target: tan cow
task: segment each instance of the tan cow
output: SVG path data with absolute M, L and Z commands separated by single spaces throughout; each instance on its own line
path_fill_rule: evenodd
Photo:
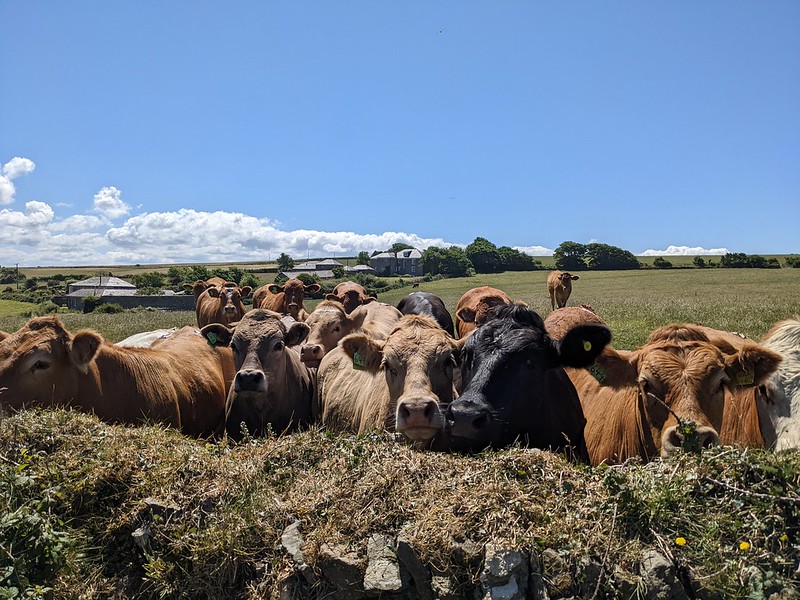
M 208 436 L 220 431 L 224 420 L 225 395 L 234 373 L 231 351 L 212 349 L 196 329 L 188 327 L 176 332 L 156 348 L 122 348 L 106 342 L 95 331 L 83 330 L 71 335 L 55 316 L 33 318 L 23 327 L 0 343 L 0 407 L 16 410 L 26 407 L 70 407 L 97 415 L 101 420 L 111 423 L 127 423 L 158 422 L 194 436 Z
M 551 302 L 551 307 L 554 311 L 556 307 L 561 308 L 565 307 L 572 290 L 572 280 L 579 280 L 579 276 L 557 270 L 549 273 L 547 279 L 547 287 Z
M 242 300 L 251 294 L 253 288 L 246 286 L 241 288 L 233 283 L 225 283 L 224 287 L 209 286 L 197 297 L 195 306 L 198 324 L 200 328 L 212 323 L 219 323 L 226 325 L 239 321 L 247 310 Z
M 309 336 L 301 349 L 301 359 L 308 367 L 317 367 L 324 356 L 336 347 L 337 343 L 348 334 L 363 330 L 373 338 L 382 340 L 386 339 L 402 315 L 399 310 L 389 304 L 374 302 L 359 306 L 350 314 L 346 314 L 343 305 L 335 301 L 324 300 L 318 304 L 314 311 L 308 316 L 305 322 L 310 328 Z
M 317 293 L 320 289 L 320 284 L 313 284 L 305 285 L 301 280 L 294 278 L 286 281 L 283 286 L 272 284 L 261 286 L 255 292 L 253 298 L 253 307 L 271 310 L 284 315 L 290 315 L 297 321 L 304 321 L 308 315 L 303 305 L 303 301 L 305 293 Z
M 486 321 L 490 309 L 499 305 L 512 305 L 512 300 L 506 293 L 499 289 L 488 286 L 482 286 L 471 289 L 464 293 L 457 303 L 456 312 L 456 328 L 459 338 L 463 338 L 471 331 Z
M 227 285 L 231 285 L 235 286 L 237 284 L 227 282 L 226 280 L 218 276 L 214 276 L 207 280 L 198 280 L 191 284 L 184 284 L 184 289 L 192 292 L 196 300 L 204 291 L 210 287 L 217 287 L 221 289 Z
M 369 296 L 365 288 L 359 284 L 351 281 L 346 281 L 336 285 L 332 293 L 325 295 L 325 300 L 336 301 L 343 305 L 346 313 L 349 314 L 359 306 L 373 302 L 378 299 L 373 296 Z
M 214 346 L 231 346 L 237 372 L 229 388 L 225 410 L 225 424 L 228 434 L 237 440 L 242 436 L 242 422 L 250 434 L 257 435 L 266 433 L 268 429 L 280 433 L 307 425 L 311 422 L 315 405 L 315 373 L 300 362 L 299 354 L 288 347 L 294 346 L 308 334 L 308 326 L 301 322 L 286 322 L 284 315 L 263 309 L 253 309 L 232 327 L 213 323 L 201 329 L 203 334 Z
M 377 340 L 364 333 L 355 333 L 344 338 L 337 347 L 323 359 L 318 372 L 319 395 L 322 408 L 322 421 L 325 426 L 337 430 L 361 433 L 370 430 L 383 429 L 398 431 L 415 443 L 428 446 L 443 429 L 445 422 L 441 405 L 451 402 L 454 396 L 453 373 L 457 343 L 430 316 L 408 315 L 402 317 L 386 340 Z
M 622 351 L 607 347 L 590 369 L 566 369 L 579 394 L 587 422 L 585 433 L 586 442 L 592 464 L 604 462 L 621 462 L 633 456 L 648 460 L 660 455 L 665 456 L 689 442 L 688 434 L 701 446 L 718 445 L 726 409 L 725 392 L 737 384 L 759 384 L 775 370 L 780 360 L 780 355 L 754 343 L 744 343 L 740 349 L 717 345 L 698 326 L 687 324 L 675 324 L 662 327 L 653 332 L 644 346 L 634 351 Z M 678 419 L 695 427 L 695 433 L 684 432 Z

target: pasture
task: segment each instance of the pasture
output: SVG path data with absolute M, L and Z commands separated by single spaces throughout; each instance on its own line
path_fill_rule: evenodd
M 377 533 L 390 537 L 399 557 L 399 538 L 424 567 L 415 584 L 430 591 L 407 598 L 471 598 L 484 593 L 489 547 L 519 551 L 526 565 L 525 584 L 546 586 L 550 597 L 648 598 L 647 589 L 656 587 L 643 557 L 655 551 L 666 558 L 679 593 L 698 598 L 796 598 L 800 552 L 800 453 L 721 447 L 699 455 L 679 453 L 665 460 L 593 468 L 572 464 L 559 455 L 516 447 L 473 455 L 419 452 L 380 432 L 361 436 L 336 434 L 315 428 L 305 432 L 232 441 L 191 439 L 159 426 L 125 427 L 105 425 L 92 417 L 68 411 L 25 411 L 0 419 L 0 539 L 8 552 L 0 553 L 0 596 L 16 597 L 10 589 L 26 590 L 28 597 L 293 598 L 365 597 L 358 586 L 335 589 L 329 565 L 351 575 L 368 570 L 367 542 Z M 575 282 L 569 304 L 589 303 L 610 324 L 618 348 L 638 347 L 655 327 L 674 321 L 697 322 L 759 338 L 774 322 L 800 314 L 800 270 L 711 270 L 586 272 Z M 550 311 L 544 271 L 422 282 L 419 289 L 440 295 L 452 312 L 462 292 L 479 285 L 494 285 L 546 316 Z M 194 313 L 143 310 L 114 314 L 60 314 L 68 329 L 93 328 L 112 342 L 141 331 L 196 323 Z M 282 545 L 282 533 L 291 523 L 299 523 L 304 574 L 298 574 L 298 562 Z M 0 330 L 13 331 L 26 321 L 25 316 L 0 316 Z M 379 300 L 395 304 L 411 286 L 381 294 Z M 403 563 L 404 577 L 411 578 L 411 559 Z

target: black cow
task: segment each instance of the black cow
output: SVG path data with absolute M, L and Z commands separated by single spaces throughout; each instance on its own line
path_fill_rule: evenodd
M 447 333 L 454 337 L 454 325 L 453 320 L 444 303 L 440 297 L 428 292 L 417 291 L 409 294 L 402 298 L 397 305 L 398 310 L 404 315 L 411 314 L 418 314 L 431 316 Z
M 449 407 L 447 414 L 451 448 L 462 450 L 480 450 L 488 446 L 503 447 L 518 441 L 530 447 L 566 451 L 571 457 L 587 462 L 588 458 L 584 436 L 585 420 L 577 392 L 564 370 L 564 366 L 586 367 L 592 363 L 611 339 L 611 332 L 605 325 L 597 324 L 578 325 L 566 333 L 560 341 L 554 340 L 546 333 L 543 320 L 536 312 L 519 305 L 501 306 L 492 309 L 492 318 L 467 339 L 461 352 L 461 368 L 465 391 Z

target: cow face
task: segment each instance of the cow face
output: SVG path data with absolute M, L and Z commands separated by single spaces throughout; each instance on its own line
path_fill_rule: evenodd
M 361 326 L 367 313 L 358 311 L 355 315 L 347 315 L 342 304 L 336 301 L 325 300 L 319 304 L 311 314 L 306 318 L 305 322 L 311 329 L 305 344 L 301 348 L 301 359 L 308 367 L 318 367 L 322 358 L 335 347 L 341 339 Z
M 595 368 L 604 384 L 615 388 L 636 386 L 638 392 L 637 409 L 640 429 L 661 456 L 665 456 L 689 443 L 679 421 L 694 422 L 696 441 L 705 448 L 718 444 L 725 406 L 725 388 L 740 385 L 758 385 L 775 370 L 780 360 L 778 355 L 753 343 L 743 343 L 739 350 L 725 343 L 720 347 L 712 343 L 703 331 L 690 325 L 669 325 L 653 331 L 646 345 L 632 353 L 607 348 L 598 359 Z
M 290 279 L 281 286 L 273 284 L 268 286 L 268 291 L 275 295 L 284 293 L 284 300 L 283 311 L 298 319 L 298 314 L 303 305 L 303 301 L 305 293 L 317 293 L 320 289 L 319 284 L 314 284 L 304 285 L 302 281 L 298 279 Z
M 102 342 L 102 338 L 93 331 L 83 330 L 72 336 L 55 317 L 42 317 L 32 319 L 21 329 L 0 342 L 0 406 L 17 410 L 25 406 L 65 406 L 80 400 L 77 396 L 80 379 L 89 372 L 90 366 Z
M 206 289 L 208 296 L 218 300 L 218 304 L 217 315 L 221 318 L 221 323 L 226 325 L 239 321 L 246 311 L 242 302 L 243 298 L 248 296 L 252 292 L 252 288 L 248 286 L 240 288 L 234 285 L 227 285 L 221 288 L 213 286 Z
M 290 346 L 297 345 L 308 333 L 308 326 L 298 321 L 287 327 L 282 321 L 282 315 L 263 309 L 250 310 L 233 328 L 214 323 L 202 328 L 201 332 L 214 346 L 231 346 L 237 372 L 228 394 L 226 405 L 226 429 L 231 437 L 238 440 L 241 436 L 241 423 L 245 424 L 249 433 L 256 435 L 265 433 L 268 426 L 279 432 L 288 427 L 292 420 L 292 407 L 283 405 L 287 400 L 281 396 L 288 391 L 281 388 L 286 385 L 284 374 Z
M 337 285 L 334 289 L 332 293 L 325 296 L 326 300 L 336 301 L 342 304 L 346 313 L 349 314 L 360 305 L 367 304 L 378 299 L 368 295 L 364 287 L 353 282 L 344 282 Z
M 416 443 L 429 444 L 443 429 L 445 422 L 441 407 L 453 399 L 453 371 L 456 366 L 456 343 L 429 316 L 404 316 L 385 342 L 376 340 L 363 333 L 352 334 L 341 340 L 342 349 L 353 359 L 355 368 L 362 368 L 374 374 L 382 374 L 388 387 L 390 402 L 387 414 L 394 422 L 394 429 Z M 391 429 L 393 424 L 389 422 L 385 425 Z
M 571 281 L 579 279 L 579 276 L 571 274 L 567 272 L 562 272 L 558 277 L 562 285 L 567 289 L 571 289 Z
M 793 448 L 800 448 L 800 320 L 786 320 L 775 325 L 765 337 L 762 343 L 766 347 L 780 354 L 783 359 L 778 369 L 758 387 L 757 405 L 764 434 L 765 441 L 777 450 Z
M 454 449 L 480 450 L 488 446 L 505 446 L 519 439 L 530 446 L 542 448 L 584 448 L 583 431 L 585 422 L 577 395 L 562 366 L 585 366 L 591 363 L 610 340 L 611 334 L 606 326 L 598 324 L 579 325 L 568 331 L 560 342 L 552 339 L 546 334 L 541 317 L 533 311 L 519 305 L 498 307 L 491 318 L 464 342 L 461 364 L 464 392 L 451 405 L 447 414 Z

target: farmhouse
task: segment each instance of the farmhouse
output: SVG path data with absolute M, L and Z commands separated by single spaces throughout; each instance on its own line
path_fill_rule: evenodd
M 388 276 L 395 275 L 408 275 L 413 276 L 422 275 L 422 252 L 417 249 L 406 249 L 395 253 L 387 252 L 378 254 L 370 258 L 370 264 L 378 275 Z
M 321 279 L 329 279 L 335 277 L 333 270 L 337 268 L 346 268 L 344 264 L 333 259 L 327 259 L 319 261 L 308 261 L 295 265 L 291 270 L 281 271 L 281 275 L 291 278 L 295 278 L 301 274 L 315 275 Z
M 68 293 L 63 296 L 57 296 L 52 299 L 54 303 L 76 310 L 82 310 L 85 297 L 91 296 L 101 298 L 106 302 L 118 304 L 124 308 L 145 307 L 159 308 L 167 310 L 194 310 L 194 299 L 193 295 L 177 294 L 170 292 L 158 296 L 136 295 L 137 289 L 135 285 L 116 277 L 100 275 L 68 285 Z

